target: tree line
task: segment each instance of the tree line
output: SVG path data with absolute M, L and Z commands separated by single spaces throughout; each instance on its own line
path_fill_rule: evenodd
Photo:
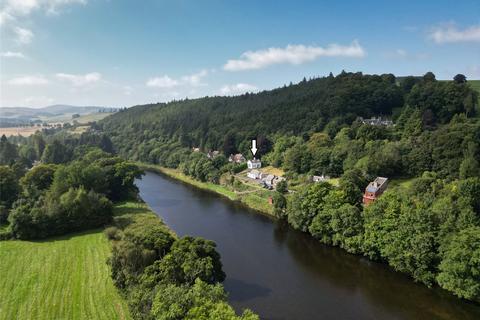
M 112 271 L 112 277 L 115 284 L 127 299 L 132 316 L 136 319 L 160 319 L 171 320 L 190 319 L 259 320 L 258 316 L 246 309 L 239 317 L 227 302 L 227 295 L 221 283 L 226 276 L 222 269 L 222 264 L 214 242 L 200 238 L 187 236 L 179 238 L 166 227 L 161 220 L 149 213 L 121 215 L 115 219 L 112 227 L 107 228 L 105 232 L 113 244 L 112 255 L 108 261 Z

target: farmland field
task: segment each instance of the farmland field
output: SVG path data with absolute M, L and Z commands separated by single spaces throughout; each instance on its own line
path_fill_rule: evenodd
M 112 282 L 106 260 L 110 252 L 110 244 L 101 231 L 90 231 L 36 242 L 22 241 L 0 241 L 0 319 L 119 319 L 130 319 L 126 304 L 118 293 Z
M 81 124 L 96 121 L 98 121 L 114 113 L 103 112 L 105 113 L 96 112 L 94 113 L 86 114 L 82 115 L 79 117 L 72 119 L 72 114 L 64 114 L 53 116 L 43 116 L 39 118 L 44 122 L 51 123 L 64 123 L 68 122 L 72 123 L 74 119 Z
M 19 135 L 27 137 L 33 134 L 38 130 L 40 130 L 41 132 L 42 127 L 11 127 L 7 128 L 0 128 L 0 136 L 4 135 L 8 137 L 9 136 L 15 136 Z
M 74 120 L 75 120 L 79 123 L 84 124 L 89 122 L 98 121 L 108 116 L 114 114 L 105 112 L 103 113 L 94 113 L 83 115 L 77 118 L 68 120 L 71 122 Z

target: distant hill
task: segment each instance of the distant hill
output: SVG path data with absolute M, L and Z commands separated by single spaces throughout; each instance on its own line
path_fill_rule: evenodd
M 17 107 L 2 107 L 0 110 L 0 126 L 10 126 L 26 124 L 34 122 L 62 122 L 71 120 L 74 113 L 82 116 L 91 114 L 116 111 L 118 109 L 109 107 L 97 106 L 82 106 L 62 105 L 53 105 L 41 108 Z
M 72 114 L 76 113 L 81 114 L 86 114 L 98 112 L 105 108 L 98 106 L 83 106 L 61 105 L 52 105 L 47 107 L 39 108 L 17 107 L 9 107 L 1 108 L 1 117 L 15 118 L 20 117 L 30 117 L 49 116 L 65 114 Z

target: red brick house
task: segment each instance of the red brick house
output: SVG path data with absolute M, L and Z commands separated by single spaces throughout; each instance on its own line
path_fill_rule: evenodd
M 367 205 L 373 202 L 386 190 L 388 183 L 388 178 L 382 177 L 377 177 L 372 183 L 371 181 L 367 187 L 366 186 L 365 192 L 363 196 L 363 202 L 366 206 Z

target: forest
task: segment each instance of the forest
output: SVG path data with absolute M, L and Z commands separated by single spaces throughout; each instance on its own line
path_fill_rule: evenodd
M 478 106 L 478 94 L 463 75 L 459 74 L 449 81 L 439 81 L 431 71 L 420 77 L 396 77 L 392 74 L 374 75 L 342 72 L 341 74 L 307 80 L 269 91 L 232 97 L 211 97 L 132 107 L 100 121 L 97 129 L 111 138 L 114 150 L 127 159 L 176 169 L 199 180 L 218 184 L 227 183 L 234 174 L 245 169 L 242 165 L 228 163 L 227 156 L 239 152 L 250 158 L 250 140 L 256 138 L 262 163 L 284 171 L 288 183 L 277 187 L 273 200 L 275 215 L 297 229 L 310 234 L 323 243 L 338 246 L 352 253 L 387 263 L 396 270 L 410 275 L 414 280 L 429 286 L 437 285 L 462 298 L 480 302 L 480 201 L 480 120 Z M 394 185 L 377 201 L 367 207 L 362 204 L 362 195 L 368 183 L 378 176 L 387 177 L 393 181 L 405 182 Z M 338 185 L 311 182 L 311 175 L 327 175 L 338 179 Z M 386 125 L 370 124 L 362 119 L 374 117 L 390 120 Z M 206 154 L 218 149 L 222 155 L 211 159 Z
M 202 238 L 186 237 L 179 238 L 138 199 L 138 190 L 134 183 L 143 173 L 136 165 L 111 153 L 111 142 L 105 135 L 95 132 L 73 135 L 59 129 L 38 132 L 29 138 L 14 137 L 9 140 L 3 135 L 0 140 L 0 240 L 7 241 L 11 239 L 29 240 L 56 239 L 50 237 L 67 235 L 82 231 L 104 229 L 105 236 L 112 242 L 112 251 L 108 262 L 113 282 L 128 304 L 131 316 L 135 319 L 233 319 L 255 320 L 259 317 L 247 309 L 239 317 L 227 302 L 227 294 L 221 283 L 225 278 L 220 257 L 214 242 Z

